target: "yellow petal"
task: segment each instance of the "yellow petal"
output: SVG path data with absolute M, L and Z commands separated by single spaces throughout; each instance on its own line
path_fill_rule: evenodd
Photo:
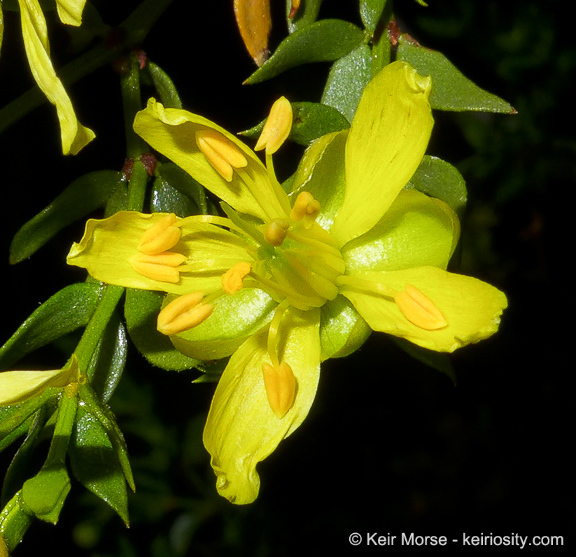
M 137 114 L 134 123 L 134 130 L 155 149 L 169 158 L 209 190 L 239 212 L 249 214 L 265 221 L 285 217 L 290 210 L 288 197 L 276 180 L 270 177 L 266 168 L 252 150 L 234 136 L 208 119 L 181 109 L 164 108 L 162 104 L 150 98 L 147 108 Z M 206 145 L 201 142 L 202 150 L 197 141 L 197 137 L 204 138 L 209 137 L 213 145 Z M 220 146 L 217 140 L 218 136 L 223 138 Z M 235 161 L 243 161 L 237 165 Z M 214 144 L 217 148 L 214 152 Z
M 246 504 L 255 500 L 258 494 L 260 482 L 255 466 L 274 451 L 280 442 L 294 431 L 304 420 L 312 404 L 316 392 L 320 367 L 319 312 L 315 310 L 305 312 L 289 309 L 283 318 L 281 346 L 282 350 L 281 357 L 292 369 L 296 382 L 296 396 L 290 409 L 280 419 L 273 411 L 269 403 L 263 376 L 262 365 L 270 363 L 266 347 L 266 332 L 254 336 L 247 340 L 233 355 L 218 384 L 212 403 L 204 433 L 204 444 L 212 456 L 211 462 L 217 477 L 216 485 L 219 493 L 235 504 Z
M 23 38 L 30 67 L 34 78 L 41 90 L 56 108 L 61 130 L 62 149 L 64 154 L 76 154 L 96 136 L 93 131 L 81 125 L 77 119 L 70 99 L 62 83 L 56 74 L 50 58 L 45 19 L 37 0 L 19 0 L 21 15 Z
M 342 292 L 354 305 L 356 309 L 374 330 L 383 332 L 406 339 L 422 347 L 441 352 L 451 352 L 465 345 L 478 342 L 489 337 L 498 330 L 501 313 L 507 306 L 506 296 L 496 288 L 475 278 L 452 273 L 433 267 L 420 267 L 401 271 L 381 272 L 355 272 L 353 277 L 378 282 L 399 293 L 405 292 L 408 284 L 410 290 L 415 289 L 436 308 L 447 324 L 433 330 L 423 329 L 424 321 L 417 325 L 418 319 L 409 320 L 411 310 L 399 307 L 393 298 L 379 296 L 374 293 L 346 290 Z M 435 323 L 440 324 L 439 317 Z
M 19 404 L 29 399 L 39 395 L 48 388 L 53 387 L 63 387 L 74 381 L 78 380 L 79 371 L 77 358 L 73 355 L 69 363 L 64 368 L 56 370 L 37 371 L 33 370 L 13 371 L 8 371 L 0 373 L 0 405 L 10 405 Z
M 62 23 L 75 26 L 80 26 L 82 22 L 82 14 L 86 0 L 56 0 L 57 11 Z
M 331 232 L 342 244 L 366 232 L 379 221 L 416 170 L 426 150 L 433 124 L 428 98 L 431 87 L 431 79 L 419 76 L 414 69 L 404 62 L 394 62 L 378 73 L 366 87 L 353 120 L 347 140 L 345 158 L 346 187 L 344 201 L 335 219 Z

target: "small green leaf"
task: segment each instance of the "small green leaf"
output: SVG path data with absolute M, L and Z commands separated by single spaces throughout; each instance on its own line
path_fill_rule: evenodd
M 432 87 L 430 102 L 432 108 L 443 110 L 458 111 L 480 111 L 512 114 L 517 112 L 511 105 L 502 99 L 480 88 L 462 74 L 443 54 L 423 47 L 407 35 L 401 35 L 398 45 L 397 59 L 408 62 L 423 76 L 432 76 Z
M 466 206 L 467 198 L 467 192 L 465 180 L 457 169 L 445 161 L 436 157 L 424 156 L 423 160 L 408 184 L 408 187 L 413 187 L 426 194 L 441 200 L 448 204 L 460 217 L 462 217 Z
M 351 123 L 363 92 L 371 77 L 371 49 L 365 45 L 361 45 L 347 55 L 334 62 L 329 74 L 321 102 L 338 110 Z
M 135 492 L 135 486 L 125 441 L 122 433 L 116 422 L 115 417 L 111 410 L 103 403 L 98 398 L 94 391 L 86 384 L 80 386 L 78 395 L 81 401 L 80 407 L 82 407 L 99 421 L 115 452 L 126 481 L 131 489 Z
M 65 466 L 63 462 L 55 462 L 42 468 L 40 472 L 34 477 L 25 482 L 22 489 L 22 501 L 23 507 L 26 512 L 32 513 L 39 519 L 55 524 L 57 523 L 60 513 L 71 487 L 69 477 Z
M 152 203 L 153 211 L 163 211 L 170 210 L 169 207 L 173 206 L 172 212 L 180 216 L 187 216 L 193 214 L 207 214 L 213 209 L 208 202 L 205 189 L 193 178 L 187 173 L 174 163 L 162 163 L 157 170 L 157 178 L 154 185 L 158 192 L 153 198 Z M 173 190 L 175 190 L 185 197 L 176 196 Z
M 66 287 L 55 294 L 43 304 L 25 321 L 8 341 L 0 349 L 0 369 L 4 370 L 10 367 L 24 356 L 43 346 L 44 346 L 82 326 L 86 325 L 95 309 L 100 296 L 100 285 L 92 283 L 78 283 Z
M 164 294 L 150 291 L 131 289 L 126 289 L 125 316 L 129 334 L 136 347 L 151 364 L 170 371 L 180 371 L 196 367 L 198 360 L 186 356 L 174 348 L 169 338 L 158 331 L 156 322 L 158 314 L 162 306 Z
M 69 449 L 70 462 L 72 471 L 77 480 L 87 489 L 106 502 L 122 519 L 127 526 L 129 525 L 128 506 L 126 483 L 122 469 L 115 451 L 99 420 L 84 407 L 80 407 L 77 420 Z
M 364 32 L 354 25 L 345 21 L 336 19 L 326 19 L 311 24 L 295 32 L 282 41 L 272 56 L 246 80 L 244 84 L 253 84 L 261 82 L 276 76 L 289 69 L 306 63 L 334 61 L 346 55 L 361 44 L 365 37 Z
M 315 22 L 317 18 L 323 0 L 305 0 L 301 2 L 298 9 L 292 18 L 289 17 L 292 9 L 292 0 L 286 0 L 286 19 L 289 33 L 293 33 Z
M 95 353 L 90 362 L 89 369 L 85 371 L 90 378 L 90 383 L 93 389 L 103 402 L 107 402 L 110 398 L 119 382 L 125 367 L 127 358 L 128 344 L 126 329 L 117 313 L 113 313 L 99 342 Z
M 90 173 L 79 178 L 73 182 L 43 210 L 21 227 L 14 237 L 10 247 L 10 263 L 15 264 L 29 257 L 65 227 L 90 213 L 97 208 L 103 207 L 113 191 L 123 179 L 123 175 L 117 171 L 104 170 Z
M 182 103 L 177 90 L 171 78 L 156 64 L 147 59 L 146 68 L 163 105 L 167 108 L 182 108 Z
M 291 104 L 293 112 L 293 122 L 291 131 L 289 135 L 289 139 L 301 145 L 307 146 L 314 140 L 324 135 L 350 127 L 348 120 L 335 108 L 320 103 L 306 102 L 296 102 Z M 249 130 L 241 132 L 241 135 L 251 138 L 257 138 L 260 134 L 266 121 L 264 120 Z
M 367 30 L 373 35 L 375 30 L 384 10 L 386 4 L 386 0 L 360 0 L 360 16 Z

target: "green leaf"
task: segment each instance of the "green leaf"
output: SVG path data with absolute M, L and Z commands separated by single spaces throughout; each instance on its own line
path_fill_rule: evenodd
M 386 4 L 386 0 L 360 0 L 360 16 L 367 30 L 373 35 L 375 30 L 384 10 Z
M 467 198 L 467 192 L 465 180 L 457 169 L 453 166 L 445 161 L 436 157 L 424 156 L 423 160 L 408 184 L 408 187 L 412 187 L 428 195 L 441 200 L 448 204 L 460 217 L 462 217 L 466 206 Z
M 79 407 L 78 417 L 70 444 L 69 452 L 71 468 L 76 479 L 90 491 L 107 503 L 122 519 L 127 527 L 129 523 L 127 491 L 124 475 L 115 451 L 106 433 L 98 419 L 84 407 Z
M 153 201 L 153 210 L 158 211 L 163 211 L 173 206 L 172 212 L 180 216 L 187 216 L 191 214 L 207 214 L 214 209 L 208 202 L 205 189 L 196 180 L 174 163 L 164 163 L 158 166 L 157 173 L 158 177 L 153 186 L 158 189 L 158 193 Z M 183 198 L 175 195 L 172 189 L 174 189 L 186 198 Z M 166 207 L 166 209 L 160 209 L 160 207 Z
M 150 291 L 131 289 L 126 289 L 125 316 L 129 334 L 136 347 L 151 364 L 170 371 L 180 371 L 196 367 L 198 360 L 186 356 L 174 348 L 169 338 L 158 331 L 156 323 L 157 317 L 162 305 L 164 294 Z
M 115 452 L 126 481 L 132 490 L 135 491 L 135 486 L 125 441 L 122 433 L 116 422 L 114 415 L 110 409 L 103 403 L 98 398 L 94 391 L 86 384 L 80 386 L 78 395 L 81 401 L 79 407 L 83 407 L 98 420 L 110 442 Z
M 113 313 L 99 342 L 86 374 L 90 377 L 90 383 L 92 388 L 103 402 L 107 402 L 110 398 L 119 382 L 125 367 L 127 358 L 128 344 L 126 329 L 117 313 Z
M 182 108 L 182 102 L 175 86 L 171 78 L 156 64 L 147 59 L 146 68 L 154 86 L 159 95 L 162 104 L 167 108 Z
M 307 146 L 314 140 L 324 135 L 340 130 L 349 128 L 350 125 L 347 119 L 336 109 L 321 103 L 304 102 L 291 103 L 293 111 L 293 123 L 289 138 L 296 143 Z M 255 138 L 259 136 L 266 121 L 265 119 L 256 126 L 248 130 L 241 132 L 241 135 L 251 138 Z
M 369 47 L 363 44 L 335 62 L 330 71 L 321 102 L 338 110 L 351 123 L 363 92 L 371 77 L 371 51 Z
M 480 88 L 462 74 L 443 54 L 423 47 L 408 36 L 404 34 L 399 39 L 397 54 L 397 59 L 408 62 L 423 76 L 432 75 L 432 87 L 430 102 L 432 108 L 443 110 L 458 111 L 480 111 L 502 113 L 516 113 L 515 109 L 508 103 L 500 98 Z
M 326 19 L 311 24 L 295 32 L 282 41 L 272 56 L 246 80 L 244 84 L 253 84 L 261 82 L 276 76 L 289 69 L 306 63 L 334 61 L 346 55 L 363 42 L 365 35 L 361 29 L 354 25 L 345 21 L 336 19 Z
M 286 0 L 286 17 L 289 33 L 293 33 L 315 22 L 317 18 L 323 0 L 305 0 L 301 3 L 296 13 L 291 19 L 290 16 L 292 5 L 292 0 Z
M 29 257 L 45 244 L 61 230 L 70 224 L 84 217 L 96 209 L 104 206 L 108 198 L 123 179 L 123 175 L 119 172 L 108 170 L 91 172 L 79 178 L 73 182 L 50 204 L 34 217 L 21 227 L 14 237 L 10 247 L 10 263 L 15 264 Z
M 44 346 L 82 326 L 86 325 L 95 309 L 100 296 L 100 285 L 92 283 L 78 283 L 66 287 L 55 294 L 37 309 L 32 314 L 19 328 L 16 332 L 0 349 L 0 369 L 4 370 L 10 367 L 24 356 L 43 346 Z
M 65 466 L 63 462 L 55 462 L 53 464 L 43 467 L 41 471 L 34 477 L 25 482 L 22 489 L 22 504 L 25 511 L 33 514 L 40 519 L 55 524 L 57 523 L 60 513 L 71 487 L 69 477 Z

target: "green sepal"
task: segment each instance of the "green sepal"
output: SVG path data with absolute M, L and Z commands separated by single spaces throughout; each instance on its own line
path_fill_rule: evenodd
M 293 33 L 315 22 L 317 18 L 323 0 L 306 0 L 300 4 L 300 6 L 293 18 L 289 17 L 292 6 L 292 0 L 286 0 L 286 20 L 289 33 Z
M 118 315 L 115 311 L 109 321 L 97 346 L 86 373 L 90 379 L 90 383 L 92 388 L 103 402 L 108 402 L 119 382 L 126 364 L 128 348 L 127 330 Z
M 159 66 L 148 59 L 146 62 L 145 70 L 150 78 L 154 87 L 158 93 L 158 94 L 163 105 L 168 108 L 182 108 L 182 103 L 180 97 L 172 79 Z
M 98 398 L 92 389 L 86 384 L 79 386 L 78 395 L 82 404 L 88 412 L 98 420 L 110 442 L 112 447 L 116 454 L 119 463 L 127 483 L 130 488 L 135 492 L 135 486 L 132 472 L 128 456 L 127 447 L 122 433 L 117 424 L 114 416 L 111 410 L 103 403 Z
M 10 248 L 10 263 L 15 264 L 29 257 L 65 227 L 89 214 L 96 209 L 103 207 L 114 190 L 123 181 L 123 175 L 119 172 L 108 170 L 87 173 L 74 181 L 44 209 L 20 228 L 13 239 Z
M 207 214 L 214 209 L 209 205 L 204 188 L 192 177 L 175 164 L 170 162 L 161 164 L 157 169 L 152 193 L 151 206 L 152 211 L 161 212 L 172 212 L 181 217 L 197 214 Z
M 97 305 L 100 297 L 101 285 L 92 283 L 78 283 L 66 287 L 55 294 L 33 312 L 31 316 L 23 323 L 9 340 L 0 349 L 0 369 L 4 370 L 9 368 L 22 357 L 87 324 Z
M 157 329 L 157 316 L 161 309 L 165 294 L 157 292 L 133 289 L 126 289 L 125 316 L 129 334 L 136 347 L 145 358 L 153 365 L 169 371 L 180 371 L 196 367 L 199 361 L 181 353 L 173 346 L 168 337 L 160 333 Z
M 334 61 L 346 55 L 363 42 L 365 35 L 361 29 L 346 21 L 335 19 L 327 19 L 318 21 L 299 30 L 288 36 L 281 42 L 272 56 L 243 83 L 248 84 L 255 84 L 274 77 L 289 69 L 306 63 Z
M 70 443 L 69 454 L 72 473 L 83 486 L 108 504 L 121 518 L 129 527 L 128 502 L 125 477 L 116 453 L 100 421 L 88 410 L 84 407 L 79 407 L 77 419 Z
M 446 375 L 456 384 L 456 373 L 449 354 L 427 349 L 417 345 L 402 338 L 390 336 L 395 344 L 407 354 L 418 361 Z
M 321 101 L 324 104 L 335 108 L 351 123 L 364 89 L 372 77 L 372 55 L 371 50 L 366 44 L 362 44 L 345 56 L 334 62 L 329 74 Z
M 425 155 L 422 160 L 418 168 L 410 180 L 407 188 L 412 187 L 430 196 L 441 200 L 448 204 L 461 219 L 467 204 L 467 190 L 465 181 L 461 174 L 455 167 L 443 160 L 436 157 Z
M 321 307 L 320 330 L 320 339 L 322 352 L 321 356 L 323 361 L 329 358 L 344 357 L 356 351 L 368 338 L 372 332 L 370 328 L 348 300 L 342 296 L 338 296 L 333 300 L 329 301 Z
M 71 482 L 64 462 L 54 462 L 42 468 L 38 474 L 24 483 L 22 490 L 22 504 L 25 511 L 34 515 L 39 519 L 54 524 L 58 523 L 58 519 L 66 498 L 71 488 Z
M 307 102 L 295 102 L 291 104 L 293 112 L 293 124 L 288 139 L 302 145 L 307 146 L 314 140 L 324 135 L 340 130 L 349 128 L 350 125 L 347 119 L 335 108 L 321 103 Z M 248 130 L 241 132 L 241 135 L 251 138 L 257 138 L 260 134 L 267 119 Z
M 397 59 L 407 62 L 411 65 L 423 76 L 432 76 L 432 89 L 429 101 L 432 108 L 451 111 L 479 111 L 501 113 L 516 113 L 515 109 L 508 103 L 502 99 L 482 89 L 467 78 L 441 53 L 423 47 L 407 35 L 401 35 L 398 42 Z
M 387 0 L 360 0 L 360 15 L 363 23 L 367 30 L 373 35 L 377 25 L 384 11 Z

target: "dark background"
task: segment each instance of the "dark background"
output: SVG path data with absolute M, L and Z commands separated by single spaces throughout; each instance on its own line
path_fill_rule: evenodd
M 553 555 L 573 548 L 576 523 L 573 442 L 574 366 L 571 359 L 576 308 L 572 272 L 575 169 L 574 102 L 575 50 L 564 1 L 430 0 L 428 9 L 411 0 L 396 0 L 395 7 L 401 26 L 426 46 L 443 52 L 474 82 L 509 101 L 518 111 L 517 115 L 435 113 L 436 125 L 428 152 L 456 164 L 469 183 L 469 208 L 463 223 L 462 272 L 482 278 L 505 291 L 510 301 L 499 333 L 487 341 L 463 349 L 452 357 L 458 378 L 456 387 L 447 377 L 409 358 L 384 336 L 376 334 L 353 356 L 325 363 L 317 398 L 306 422 L 259 467 L 262 483 L 260 498 L 252 506 L 236 507 L 218 497 L 200 436 L 214 385 L 191 385 L 195 372 L 176 374 L 150 368 L 135 350 L 131 350 L 127 371 L 111 405 L 128 440 L 138 489 L 130 500 L 132 524 L 128 531 L 104 504 L 75 483 L 58 525 L 34 524 L 16 555 L 35 555 L 48 546 L 88 556 L 284 556 L 339 552 L 347 554 L 443 554 L 448 548 L 408 548 L 398 545 L 401 533 L 455 537 L 470 535 L 564 535 L 564 548 L 531 548 L 523 551 Z M 107 66 L 69 88 L 81 122 L 95 130 L 98 138 L 77 157 L 62 157 L 54 110 L 45 104 L 0 137 L 2 164 L 2 285 L 5 298 L 0 342 L 4 342 L 39 304 L 64 285 L 84 278 L 64 263 L 71 242 L 80 238 L 83 225 L 72 226 L 30 259 L 10 268 L 7 262 L 9 242 L 14 233 L 72 180 L 88 170 L 122 167 L 125 154 L 118 76 Z M 262 118 L 280 93 L 294 100 L 319 100 L 329 64 L 304 66 L 258 86 L 240 85 L 255 68 L 239 39 L 230 2 L 194 3 L 176 0 L 142 44 L 148 56 L 173 76 L 186 108 L 209 117 L 233 131 L 249 128 Z M 6 30 L 0 63 L 0 106 L 32 85 L 14 14 L 6 14 Z M 395 547 L 351 547 L 347 538 L 353 532 L 397 535 Z M 95 2 L 107 23 L 118 24 L 136 3 Z M 69 59 L 67 35 L 51 20 L 50 35 L 57 64 Z M 320 15 L 358 21 L 354 5 L 326 1 Z M 42 368 L 61 365 L 62 356 L 54 347 L 28 362 Z M 272 48 L 286 35 L 281 9 L 275 8 Z M 480 555 L 492 548 L 466 548 L 452 543 L 451 548 Z M 300 152 L 287 148 L 287 166 Z

